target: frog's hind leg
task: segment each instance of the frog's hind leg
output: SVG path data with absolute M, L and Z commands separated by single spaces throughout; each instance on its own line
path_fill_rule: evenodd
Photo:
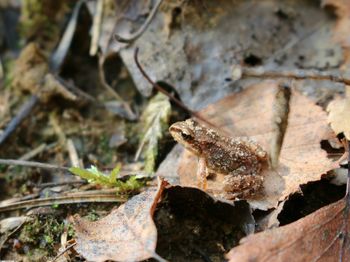
M 203 190 L 205 191 L 207 188 L 207 177 L 209 173 L 208 172 L 207 165 L 205 159 L 200 157 L 198 160 L 197 178 L 198 182 L 198 187 Z
M 236 199 L 238 198 L 243 199 L 248 198 L 252 196 L 262 188 L 263 182 L 263 177 L 258 175 L 243 175 L 239 173 L 234 173 L 236 174 L 230 174 L 225 176 L 224 181 L 224 185 L 223 189 L 225 192 L 225 198 L 230 199 Z

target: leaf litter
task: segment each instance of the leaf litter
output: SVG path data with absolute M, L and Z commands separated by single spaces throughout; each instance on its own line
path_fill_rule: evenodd
M 349 205 L 348 199 L 343 199 L 335 203 L 325 207 L 291 224 L 252 235 L 242 239 L 239 246 L 232 249 L 225 257 L 231 262 L 236 261 L 286 261 L 293 258 L 293 261 L 348 261 L 350 258 L 350 251 L 347 242 L 348 229 L 350 225 L 348 205 Z
M 107 57 L 114 51 L 119 52 L 141 93 L 146 96 L 151 94 L 151 87 L 140 75 L 131 57 L 135 46 L 141 46 L 141 61 L 154 79 L 165 81 L 174 85 L 182 100 L 191 108 L 209 107 L 200 112 L 214 122 L 221 130 L 235 136 L 249 136 L 260 142 L 275 159 L 271 159 L 273 169 L 265 170 L 265 193 L 249 201 L 253 208 L 267 209 L 277 207 L 283 208 L 284 201 L 292 194 L 300 191 L 300 185 L 319 180 L 326 172 L 335 166 L 320 146 L 320 141 L 331 137 L 324 112 L 316 105 L 293 88 L 288 110 L 272 108 L 281 88 L 277 82 L 265 82 L 253 85 L 251 79 L 233 79 L 232 65 L 265 65 L 271 63 L 273 67 L 282 65 L 324 69 L 337 68 L 343 59 L 340 47 L 331 42 L 330 18 L 319 8 L 318 4 L 289 1 L 284 3 L 247 1 L 242 3 L 223 0 L 218 3 L 210 3 L 196 6 L 197 1 L 164 1 L 149 28 L 134 44 L 116 43 L 112 40 L 115 33 L 127 37 L 140 28 L 159 1 L 122 1 L 117 5 L 112 1 L 103 1 L 105 14 L 101 29 L 102 33 L 99 42 L 103 56 Z M 88 246 L 89 235 L 85 236 L 81 229 L 93 230 L 93 243 L 102 243 L 112 230 L 122 230 L 127 235 L 131 235 L 131 242 L 138 247 L 133 251 L 128 249 L 121 239 L 113 239 L 98 251 L 98 259 L 106 259 L 102 256 L 108 251 L 121 248 L 132 261 L 157 256 L 156 252 L 168 258 L 175 245 L 179 246 L 176 258 L 180 261 L 186 256 L 189 246 L 194 249 L 187 258 L 223 260 L 222 254 L 238 243 L 239 238 L 253 232 L 254 223 L 248 205 L 243 201 L 225 204 L 196 189 L 186 187 L 194 184 L 194 178 L 181 175 L 180 180 L 184 187 L 169 187 L 163 192 L 165 197 L 156 208 L 161 192 L 150 189 L 135 197 L 113 212 L 121 221 L 109 216 L 94 224 L 77 218 L 73 219 L 78 223 L 77 250 L 88 257 L 93 257 L 94 246 Z M 163 132 L 153 132 L 163 129 L 160 118 L 152 116 L 154 127 L 145 125 L 145 134 L 152 133 L 154 137 L 144 136 L 144 151 L 153 152 L 148 161 L 150 170 L 154 170 L 157 151 Z M 209 207 L 224 205 L 225 209 L 239 207 L 242 203 L 244 216 L 229 226 L 220 220 L 211 228 L 212 217 L 222 216 L 217 210 Z M 117 172 L 104 175 L 98 168 L 74 170 L 87 179 L 108 184 L 117 181 Z M 181 149 L 176 152 L 181 155 L 179 167 L 180 172 L 195 172 L 196 160 L 186 152 L 180 153 Z M 337 6 L 343 25 L 348 16 L 346 1 L 323 1 L 324 5 Z M 83 153 L 82 146 L 87 141 L 74 139 L 82 158 L 98 162 L 96 156 Z M 295 84 L 299 90 L 312 90 L 316 85 L 303 80 Z M 220 189 L 220 174 L 216 180 L 210 181 L 211 194 Z M 173 165 L 164 165 L 162 172 L 165 176 L 176 171 Z M 136 226 L 123 223 L 128 214 L 131 222 L 147 218 Z M 225 215 L 227 220 L 236 220 L 240 209 Z M 122 153 L 111 159 L 106 154 L 107 164 L 119 162 Z M 65 57 L 73 38 L 72 32 L 63 53 Z M 331 90 L 340 90 L 332 84 L 322 83 L 321 89 L 331 86 Z M 346 27 L 339 26 L 338 34 L 345 36 Z M 90 10 L 94 11 L 95 2 L 90 1 L 86 4 Z M 132 233 L 136 229 L 142 241 L 138 242 Z M 242 93 L 226 97 L 226 95 L 242 89 Z M 158 245 L 156 245 L 157 233 L 153 221 L 158 227 Z M 345 50 L 346 43 L 344 38 L 340 43 Z M 107 125 L 101 128 L 110 128 L 109 120 L 106 116 Z M 232 230 L 231 226 L 240 228 L 241 232 Z M 106 235 L 99 232 L 101 227 L 105 228 Z M 312 91 L 311 97 L 318 96 L 317 91 Z M 64 156 L 60 154 L 56 159 L 64 160 Z M 113 254 L 107 254 L 110 259 L 116 259 Z M 181 213 L 188 217 L 181 221 Z M 219 103 L 210 103 L 224 97 Z M 203 205 L 204 199 L 212 204 Z M 227 24 L 244 25 L 226 27 Z M 160 251 L 162 245 L 168 253 Z M 254 12 L 248 12 L 251 8 L 254 3 Z M 123 144 L 121 151 L 130 145 Z M 218 224 L 225 228 L 223 234 Z M 277 222 L 276 212 L 272 221 Z M 185 226 L 187 231 L 178 231 Z M 183 242 L 179 244 L 177 234 Z M 71 20 L 78 21 L 77 15 Z M 172 231 L 171 238 L 166 234 Z M 151 245 L 146 247 L 144 240 Z M 235 236 L 228 237 L 232 232 Z
M 150 188 L 142 193 L 134 197 L 127 202 L 111 212 L 109 215 L 96 222 L 91 222 L 81 219 L 78 214 L 72 219 L 76 233 L 76 240 L 77 244 L 74 248 L 84 257 L 90 261 L 103 261 L 107 260 L 124 261 L 139 261 L 153 257 L 160 261 L 164 261 L 155 253 L 157 238 L 157 230 L 152 218 L 155 210 L 156 205 L 160 198 L 166 183 L 161 181 L 158 188 Z
M 326 113 L 319 107 L 298 92 L 292 89 L 289 105 L 288 122 L 281 147 L 277 167 L 265 169 L 263 173 L 265 178 L 264 185 L 264 191 L 261 195 L 248 200 L 253 207 L 265 210 L 277 207 L 279 201 L 284 201 L 291 194 L 299 191 L 302 184 L 318 180 L 328 171 L 333 169 L 335 165 L 327 156 L 327 152 L 321 149 L 321 140 L 327 140 L 331 132 L 328 126 Z M 275 101 L 279 88 L 279 82 L 268 81 L 252 86 L 237 94 L 229 96 L 202 110 L 201 114 L 209 119 L 221 130 L 233 137 L 248 137 L 259 143 L 269 154 L 275 149 L 270 146 L 276 146 L 274 140 L 279 131 L 275 122 L 280 120 L 275 118 Z M 181 185 L 196 186 L 196 158 L 192 153 L 185 151 L 177 168 Z M 222 181 L 225 176 L 219 174 L 212 181 L 208 180 L 208 191 L 218 196 L 222 189 Z

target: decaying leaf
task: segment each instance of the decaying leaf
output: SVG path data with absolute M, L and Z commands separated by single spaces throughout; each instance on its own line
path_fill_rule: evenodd
M 332 128 L 336 134 L 343 133 L 348 140 L 350 140 L 350 117 L 349 119 L 350 113 L 350 86 L 346 86 L 346 97 L 341 99 L 339 98 L 334 100 L 330 102 L 327 108 L 328 113 L 329 111 L 328 121 L 329 121 Z
M 139 261 L 153 257 L 157 258 L 159 257 L 155 252 L 157 237 L 157 231 L 152 218 L 157 203 L 167 182 L 162 182 L 157 189 L 151 188 L 141 194 L 137 195 L 105 217 L 96 222 L 90 222 L 82 219 L 77 215 L 72 219 L 76 233 L 76 240 L 77 244 L 74 249 L 89 261 L 103 261 L 107 260 L 124 261 Z
M 228 253 L 226 257 L 230 262 L 239 261 L 292 261 L 350 261 L 350 250 L 348 240 L 348 229 L 350 225 L 350 221 L 345 213 L 349 211 L 345 207 L 346 203 L 343 199 L 333 204 L 325 207 L 291 224 L 274 229 L 255 234 L 242 239 L 240 245 L 234 248 Z
M 321 176 L 334 167 L 332 161 L 327 158 L 327 153 L 319 147 L 321 140 L 326 139 L 331 132 L 328 126 L 326 114 L 322 109 L 307 98 L 292 89 L 289 105 L 289 111 L 286 128 L 276 169 L 267 168 L 262 172 L 265 177 L 264 184 L 264 192 L 260 195 L 248 200 L 253 208 L 265 209 L 277 207 L 279 201 L 283 201 L 291 194 L 298 191 L 301 184 L 319 180 Z M 233 137 L 239 137 L 246 136 L 257 141 L 270 155 L 272 142 L 278 132 L 277 126 L 273 123 L 280 120 L 274 118 L 275 99 L 279 89 L 278 83 L 270 81 L 254 85 L 239 93 L 227 97 L 201 111 L 202 116 L 208 119 L 218 127 L 218 131 L 223 131 Z M 182 185 L 191 186 L 197 186 L 196 172 L 197 168 L 197 157 L 186 150 L 180 161 L 178 171 Z M 208 191 L 214 194 L 222 192 L 224 175 L 218 175 L 208 181 Z
M 111 46 L 110 50 L 120 51 L 120 55 L 128 69 L 139 91 L 144 95 L 149 96 L 153 90 L 141 74 L 134 62 L 133 57 L 135 46 L 140 48 L 139 59 L 145 70 L 154 81 L 165 81 L 175 87 L 181 99 L 189 108 L 197 110 L 232 93 L 232 89 L 237 89 L 247 84 L 244 80 L 237 83 L 232 75 L 232 68 L 238 64 L 267 65 L 279 68 L 283 67 L 322 68 L 337 67 L 342 61 L 341 47 L 333 42 L 330 27 L 334 21 L 317 4 L 303 1 L 255 1 L 249 0 L 243 1 L 221 0 L 212 2 L 175 0 L 163 2 L 149 27 L 140 38 L 131 45 L 120 49 L 121 42 L 114 45 L 118 48 Z M 128 36 L 131 31 L 121 24 L 117 24 L 112 33 L 116 33 Z M 135 26 L 133 32 L 140 27 Z M 308 81 L 308 86 L 313 85 Z
M 343 49 L 343 62 L 344 62 L 343 66 L 349 65 L 350 59 L 350 41 L 349 37 L 350 31 L 350 0 L 323 0 L 322 5 L 327 7 L 331 7 L 335 9 L 336 14 L 338 17 L 333 33 L 336 41 L 342 45 Z
M 42 51 L 37 44 L 33 43 L 29 43 L 22 51 L 19 57 L 16 62 L 16 66 L 14 72 L 13 86 L 22 90 L 31 92 L 33 94 L 39 97 L 40 100 L 44 102 L 48 102 L 52 97 L 57 95 L 62 97 L 68 100 L 75 101 L 77 100 L 77 96 L 67 89 L 53 74 L 49 72 L 49 68 L 48 64 L 47 59 Z
M 156 158 L 158 154 L 158 140 L 161 139 L 168 125 L 171 107 L 170 105 L 169 98 L 163 94 L 158 93 L 155 97 L 151 99 L 148 105 L 141 115 L 141 129 L 142 138 L 135 158 L 137 159 L 140 154 L 142 153 L 145 159 L 145 171 L 151 173 L 154 171 L 155 164 Z

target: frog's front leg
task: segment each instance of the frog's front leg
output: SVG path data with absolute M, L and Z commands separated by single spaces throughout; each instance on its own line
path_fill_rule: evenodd
M 208 172 L 207 165 L 205 159 L 206 158 L 200 157 L 199 156 L 198 161 L 197 175 L 198 187 L 201 189 L 205 191 L 207 187 L 207 180 Z
M 263 178 L 261 175 L 254 173 L 247 173 L 246 167 L 242 167 L 225 176 L 224 181 L 224 185 L 223 190 L 224 188 L 225 193 L 224 197 L 228 199 L 238 199 L 236 198 L 244 199 L 253 195 L 261 189 L 263 185 Z

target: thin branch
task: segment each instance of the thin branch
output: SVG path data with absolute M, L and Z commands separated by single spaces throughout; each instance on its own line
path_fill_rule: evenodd
M 292 70 L 279 70 L 281 71 L 273 70 L 265 70 L 262 68 L 242 68 L 242 76 L 250 77 L 267 78 L 291 78 L 301 80 L 305 79 L 322 80 L 327 80 L 342 83 L 350 86 L 350 79 L 344 78 L 339 74 L 330 72 L 326 72 L 317 70 L 302 70 L 298 69 Z
M 30 200 L 21 201 L 7 204 L 0 206 L 0 212 L 15 210 L 26 208 L 33 208 L 37 207 L 57 205 L 68 204 L 93 203 L 102 202 L 124 202 L 128 199 L 120 198 L 116 197 L 115 193 L 109 195 L 103 194 L 92 194 L 84 196 L 83 195 L 79 196 L 71 196 L 73 195 L 54 197 L 46 198 Z
M 33 167 L 45 169 L 51 169 L 49 170 L 55 169 L 53 170 L 69 171 L 69 168 L 50 164 L 42 163 L 33 161 L 29 161 L 10 159 L 0 159 L 0 164 L 5 165 L 12 165 L 29 167 Z
M 348 157 L 347 161 L 348 167 L 347 166 L 348 171 L 347 176 L 347 182 L 345 200 L 346 201 L 344 211 L 343 225 L 341 233 L 342 233 L 342 237 L 340 245 L 340 252 L 339 261 L 343 261 L 345 255 L 346 243 L 347 245 L 349 240 L 348 237 L 348 226 L 349 222 L 350 202 L 350 196 L 349 192 L 350 182 L 350 151 L 349 153 L 350 145 L 350 141 L 346 140 L 345 139 L 344 145 L 345 143 L 345 149 L 348 153 Z
M 103 56 L 100 56 L 99 59 L 99 74 L 100 82 L 104 88 L 108 91 L 110 95 L 114 97 L 117 101 L 121 102 L 123 108 L 125 112 L 125 117 L 129 119 L 130 120 L 135 120 L 137 117 L 130 107 L 130 106 L 107 82 L 103 68 L 104 61 L 105 61 Z
M 74 242 L 74 243 L 68 246 L 55 257 L 51 262 L 53 262 L 58 261 L 56 260 L 60 257 L 70 249 L 78 243 L 76 242 Z
M 0 145 L 10 136 L 21 122 L 27 117 L 38 102 L 39 100 L 38 96 L 34 95 L 32 95 L 21 107 L 15 117 L 11 120 L 0 137 Z
M 114 35 L 114 39 L 119 42 L 124 43 L 132 43 L 142 35 L 148 27 L 149 26 L 158 10 L 159 7 L 163 1 L 164 0 L 158 0 L 158 1 L 155 5 L 151 11 L 150 15 L 147 18 L 144 24 L 135 32 L 130 35 L 131 36 L 125 37 L 121 36 L 117 34 Z
M 347 180 L 346 195 L 347 205 L 350 206 L 350 196 L 349 192 L 350 186 L 350 151 L 349 153 L 350 149 L 350 141 L 346 141 L 346 144 L 345 149 L 348 153 L 347 157 L 349 158 L 347 158 L 348 166 Z
M 135 62 L 138 68 L 145 79 L 158 91 L 162 93 L 168 97 L 172 101 L 177 105 L 187 111 L 187 112 L 203 122 L 213 127 L 217 127 L 215 125 L 206 119 L 202 117 L 199 113 L 192 110 L 185 105 L 178 99 L 161 87 L 160 85 L 153 81 L 145 71 L 141 65 L 138 59 L 138 53 L 139 49 L 137 48 L 135 49 L 134 58 Z

